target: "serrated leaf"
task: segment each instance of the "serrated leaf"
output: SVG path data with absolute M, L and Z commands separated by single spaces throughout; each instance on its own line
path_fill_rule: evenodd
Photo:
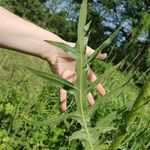
M 86 23 L 87 13 L 87 0 L 83 0 L 82 4 L 81 5 L 80 13 L 79 17 L 78 28 L 77 34 L 78 34 L 77 42 L 79 46 L 79 51 L 82 52 L 83 55 L 86 49 L 83 45 L 82 43 L 84 43 L 85 30 L 84 29 Z
M 102 76 L 101 74 L 92 84 L 88 85 L 90 86 L 86 89 L 85 94 L 86 94 L 94 90 L 95 88 L 100 82 L 101 81 L 105 79 L 113 73 L 119 65 L 120 64 L 116 65 L 113 69 L 113 67 L 105 72 Z
M 108 144 L 101 144 L 97 146 L 96 146 L 94 150 L 108 150 L 109 146 Z
M 101 75 L 91 84 L 89 86 L 86 90 L 85 92 L 86 94 L 90 92 L 95 89 L 96 86 L 103 80 L 107 80 L 107 78 L 111 76 L 112 73 L 116 71 L 117 67 L 118 69 L 121 64 L 122 66 L 122 62 L 123 64 L 124 62 L 127 58 L 126 56 L 123 60 L 113 67 L 110 68 L 112 69 L 106 70 L 106 72 L 102 75 Z
M 99 120 L 96 124 L 96 128 L 94 129 L 98 128 L 102 130 L 102 132 L 106 132 L 103 130 L 106 126 L 108 127 L 116 117 L 116 112 L 113 112 L 109 114 Z
M 80 37 L 84 37 L 84 28 L 86 23 L 87 13 L 87 0 L 83 0 L 82 4 L 81 5 L 79 17 L 78 28 L 78 39 L 80 42 Z
M 69 90 L 74 89 L 78 90 L 72 83 L 66 80 L 65 79 L 58 76 L 52 73 L 49 73 L 41 71 L 35 69 L 30 67 L 24 66 L 25 67 L 30 71 L 36 75 L 46 80 L 52 84 L 57 87 L 63 87 L 64 89 L 68 89 Z
M 102 50 L 106 48 L 113 40 L 115 37 L 119 32 L 121 28 L 121 27 L 122 26 L 118 27 L 114 33 L 101 44 L 95 51 L 89 59 L 85 64 L 85 66 L 90 63 L 95 59 L 96 59 L 96 58 Z
M 88 45 L 89 37 L 91 32 L 90 30 L 84 38 L 84 46 L 86 47 Z
M 60 42 L 52 41 L 46 40 L 46 42 L 59 48 L 64 50 L 65 52 L 69 54 L 69 56 L 70 56 L 75 59 L 77 58 L 77 53 L 73 47 L 70 47 L 70 46 Z
M 59 115 L 53 115 L 53 117 L 44 118 L 44 120 L 37 120 L 32 118 L 28 118 L 30 117 L 25 115 L 27 114 L 21 114 L 20 116 L 31 124 L 38 126 L 42 126 L 51 125 L 51 126 L 56 125 L 65 120 L 69 118 L 72 118 L 73 119 L 77 117 L 76 114 L 77 113 L 72 112 L 74 113 L 68 113 L 67 112 L 63 113 L 64 114 L 57 116 Z
M 77 139 L 81 140 L 85 140 L 88 141 L 87 138 L 87 134 L 85 130 L 83 129 L 80 130 L 75 132 L 69 137 L 69 141 L 71 142 L 73 140 L 77 140 Z
M 23 125 L 23 121 L 19 118 L 15 120 L 14 119 L 13 126 L 14 131 L 15 130 L 19 130 Z
M 93 135 L 93 134 L 88 133 L 88 134 L 87 133 L 88 132 L 84 129 L 86 128 L 81 128 L 81 130 L 75 132 L 70 136 L 69 141 L 71 142 L 73 140 L 81 140 L 82 142 L 82 143 L 86 149 L 91 149 L 90 146 L 91 148 L 90 144 L 94 144 L 95 143 L 95 139 Z M 89 140 L 89 135 L 88 135 L 89 134 L 90 134 L 90 138 Z M 88 129 L 89 131 L 89 128 Z
M 111 126 L 112 121 L 116 118 L 116 112 L 113 112 L 111 113 L 106 116 L 102 118 L 98 121 L 97 122 L 95 128 L 93 130 L 94 137 L 98 139 L 98 137 L 101 135 L 99 134 L 103 134 L 109 131 L 116 129 L 112 124 Z
M 84 30 L 86 33 L 89 29 L 92 21 L 91 21 L 86 25 L 84 26 Z

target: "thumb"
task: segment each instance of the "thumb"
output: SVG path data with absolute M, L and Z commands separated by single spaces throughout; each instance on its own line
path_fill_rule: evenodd
M 86 56 L 88 57 L 92 56 L 92 55 L 95 51 L 91 48 L 88 46 L 86 52 Z M 102 53 L 104 54 L 99 54 L 97 57 L 98 60 L 105 60 L 107 57 L 107 53 Z

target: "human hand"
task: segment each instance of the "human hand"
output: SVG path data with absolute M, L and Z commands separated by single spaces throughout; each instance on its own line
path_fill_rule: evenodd
M 45 40 L 48 40 L 60 42 L 73 46 L 76 44 L 72 43 L 69 43 L 65 41 L 56 35 L 37 26 L 16 16 L 10 12 L 1 7 L 0 8 L 1 17 L 0 22 L 0 46 L 12 50 L 23 53 L 32 55 L 48 61 L 54 73 L 60 76 L 73 83 L 76 81 L 76 74 L 75 70 L 76 64 L 75 60 L 73 59 L 69 56 L 62 50 L 57 48 L 56 47 L 45 42 Z M 67 103 L 66 101 L 67 91 L 63 89 L 60 89 L 60 96 L 61 110 L 64 111 L 67 109 Z M 95 82 L 96 78 L 95 74 L 93 73 L 91 69 L 89 69 L 87 75 L 87 79 L 91 82 Z M 101 84 L 99 84 L 96 88 L 99 94 L 103 96 L 104 94 L 105 96 L 105 91 Z M 90 92 L 87 96 L 88 103 L 93 106 L 95 102 L 93 97 L 91 93 Z M 94 51 L 89 47 L 88 46 L 86 53 L 87 56 L 90 57 Z M 106 54 L 102 54 L 97 57 L 98 60 L 102 60 L 106 58 L 107 56 Z M 10 28 L 10 22 L 14 22 L 13 23 Z
M 53 72 L 56 74 L 69 81 L 72 83 L 75 83 L 76 79 L 76 74 L 75 70 L 76 66 L 76 61 L 68 55 L 68 54 L 61 50 L 60 49 L 58 53 L 55 57 L 55 60 L 52 65 L 50 62 L 52 61 L 48 61 Z M 61 111 L 64 112 L 67 108 L 67 91 L 65 89 L 61 88 L 60 91 L 60 101 Z M 87 78 L 91 83 L 95 81 L 97 79 L 96 76 L 90 68 L 89 67 L 87 74 Z M 105 94 L 105 90 L 101 84 L 98 84 L 96 88 L 97 92 L 102 96 L 106 95 Z M 90 106 L 94 105 L 95 101 L 91 92 L 87 94 L 87 99 Z M 93 54 L 94 50 L 93 50 L 89 47 L 88 47 L 86 52 L 86 56 L 89 57 Z M 107 54 L 105 52 L 104 54 L 100 54 L 97 58 L 97 60 L 103 60 L 107 58 Z M 75 44 L 71 43 L 68 45 L 72 46 Z

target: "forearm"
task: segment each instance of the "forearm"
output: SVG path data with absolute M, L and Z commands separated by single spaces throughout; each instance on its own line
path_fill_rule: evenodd
M 39 27 L 25 20 L 24 20 L 1 7 L 0 8 L 0 46 L 3 47 L 17 51 L 28 54 L 32 55 L 45 59 L 46 56 L 47 58 L 47 53 L 51 53 L 51 56 L 49 57 L 53 56 L 52 60 L 53 59 L 58 51 L 58 49 L 57 48 L 46 43 L 44 40 L 50 40 L 57 41 L 65 43 L 68 43 L 59 37 L 58 36 Z

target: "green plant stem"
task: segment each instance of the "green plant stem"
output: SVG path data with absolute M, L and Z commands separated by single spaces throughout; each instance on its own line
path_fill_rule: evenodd
M 93 146 L 90 134 L 88 128 L 87 123 L 85 118 L 85 114 L 83 110 L 83 104 L 82 106 L 83 97 L 81 92 L 80 97 L 80 104 L 81 108 L 80 106 L 81 110 L 81 114 L 84 127 L 86 131 L 89 143 L 89 144 L 91 148 L 91 150 L 95 150 L 93 148 Z
M 93 150 L 94 150 L 93 147 L 92 141 L 88 128 L 87 124 L 86 117 L 84 110 L 84 107 L 87 107 L 85 106 L 86 104 L 86 95 L 84 94 L 86 82 L 86 77 L 85 79 L 86 72 L 83 68 L 84 60 L 83 61 L 84 55 L 82 54 L 80 54 L 79 60 L 77 60 L 77 86 L 79 90 L 78 92 L 77 90 L 76 98 L 78 105 L 78 112 L 82 113 L 81 114 L 83 126 L 84 130 L 85 129 L 89 143 L 90 149 Z
M 127 129 L 128 125 L 134 121 L 136 117 L 136 115 L 141 107 L 150 102 L 150 73 L 147 78 L 147 80 L 140 93 L 136 99 L 131 107 L 123 113 L 122 118 L 123 122 L 119 127 L 112 143 L 109 149 L 112 150 L 117 150 L 117 149 L 123 140 L 125 136 L 126 132 L 127 134 Z

